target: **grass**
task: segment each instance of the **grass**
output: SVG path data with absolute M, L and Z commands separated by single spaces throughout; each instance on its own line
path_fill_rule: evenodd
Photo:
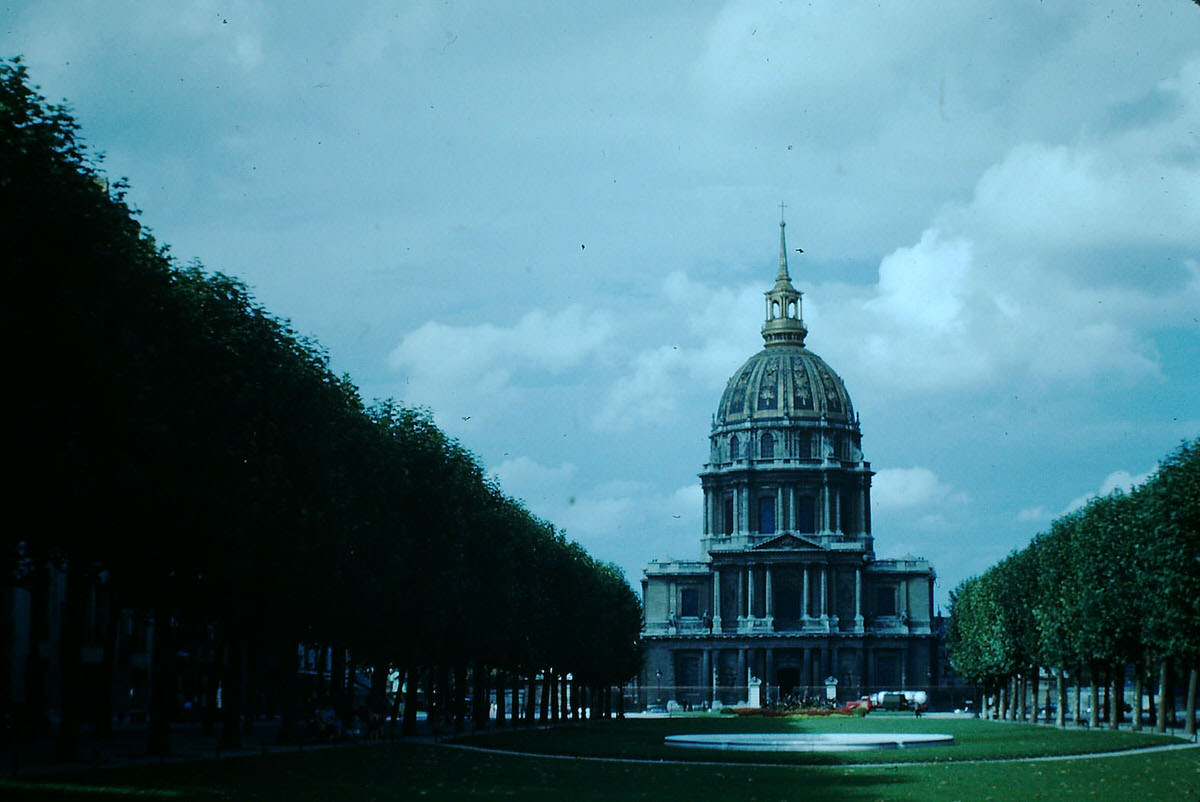
M 1059 730 L 1049 727 L 964 718 L 914 719 L 911 715 L 874 713 L 866 717 L 788 719 L 705 715 L 572 724 L 551 729 L 493 733 L 461 739 L 460 743 L 542 754 L 683 760 L 811 765 L 908 762 L 949 762 L 1116 751 L 1173 743 L 1174 739 L 1153 734 L 1074 729 Z M 955 736 L 955 746 L 898 750 L 804 753 L 720 752 L 664 746 L 665 735 L 733 732 L 890 732 L 945 733 Z
M 1148 802 L 1200 799 L 1200 749 L 1035 763 L 954 763 L 892 767 L 876 766 L 801 765 L 780 767 L 630 763 L 529 757 L 474 752 L 424 744 L 395 743 L 254 757 L 95 771 L 17 783 L 0 781 L 0 798 L 45 800 L 218 799 L 298 800 L 443 800 L 485 798 L 586 801 L 620 799 L 677 800 L 836 800 L 848 802 L 875 800 L 1077 800 L 1132 799 Z M 664 732 L 655 720 L 553 729 L 545 743 L 566 746 L 585 742 L 570 730 L 582 730 L 589 744 L 624 742 L 631 737 L 642 743 Z M 1024 733 L 1019 726 L 976 722 L 999 733 L 993 740 L 978 732 L 977 750 L 1024 751 L 1039 743 L 1062 748 L 1066 742 Z M 1080 733 L 1087 752 L 1108 739 L 1104 733 Z M 671 719 L 669 725 L 704 726 L 704 719 Z M 513 744 L 524 743 L 535 733 L 514 733 L 504 736 Z M 892 726 L 915 723 L 910 719 L 892 719 Z M 929 755 L 935 750 L 912 750 L 912 756 Z M 874 719 L 874 726 L 885 726 L 887 719 Z M 720 719 L 731 729 L 735 721 Z

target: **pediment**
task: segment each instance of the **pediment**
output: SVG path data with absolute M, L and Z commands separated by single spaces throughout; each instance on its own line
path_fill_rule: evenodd
M 751 550 L 818 550 L 822 547 L 817 543 L 792 534 L 782 534 L 755 546 Z

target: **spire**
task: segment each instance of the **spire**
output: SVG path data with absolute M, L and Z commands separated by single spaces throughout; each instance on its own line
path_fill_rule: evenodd
M 790 281 L 788 270 L 785 233 L 786 222 L 783 217 L 783 211 L 787 204 L 781 202 L 780 238 L 779 267 L 776 281 Z
M 762 331 L 765 343 L 769 345 L 796 345 L 803 346 L 807 331 L 803 322 L 801 305 L 802 293 L 796 290 L 791 281 L 788 269 L 785 231 L 786 223 L 782 215 L 787 204 L 781 203 L 779 266 L 774 286 L 764 294 L 766 298 L 766 316 Z

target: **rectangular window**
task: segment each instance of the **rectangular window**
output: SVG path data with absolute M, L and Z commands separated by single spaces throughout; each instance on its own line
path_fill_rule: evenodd
M 811 496 L 799 496 L 797 500 L 796 523 L 796 529 L 802 533 L 811 533 L 816 531 L 815 522 L 815 499 Z
M 734 530 L 734 525 L 733 502 L 732 496 L 726 496 L 723 501 L 723 533 L 730 536 Z
M 686 617 L 699 617 L 699 591 L 695 588 L 684 588 L 681 590 L 680 603 L 680 615 Z
M 765 496 L 759 498 L 759 532 L 762 534 L 773 534 L 776 530 L 775 505 L 775 500 L 774 496 Z
M 896 588 L 893 586 L 885 586 L 876 588 L 876 605 L 875 614 L 881 616 L 892 616 L 896 615 Z

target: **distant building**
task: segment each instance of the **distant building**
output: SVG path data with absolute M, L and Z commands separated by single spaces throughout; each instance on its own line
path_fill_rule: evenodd
M 709 460 L 700 474 L 704 498 L 701 560 L 652 560 L 643 571 L 645 664 L 641 684 L 646 703 L 698 707 L 827 695 L 827 679 L 836 679 L 837 698 L 846 699 L 883 689 L 931 689 L 940 684 L 937 634 L 934 629 L 933 566 L 923 558 L 876 559 L 870 519 L 871 465 L 863 457 L 859 419 L 841 378 L 817 355 L 806 348 L 801 296 L 789 277 L 784 225 L 781 221 L 779 265 L 774 285 L 765 295 L 764 347 L 730 377 L 712 422 Z

